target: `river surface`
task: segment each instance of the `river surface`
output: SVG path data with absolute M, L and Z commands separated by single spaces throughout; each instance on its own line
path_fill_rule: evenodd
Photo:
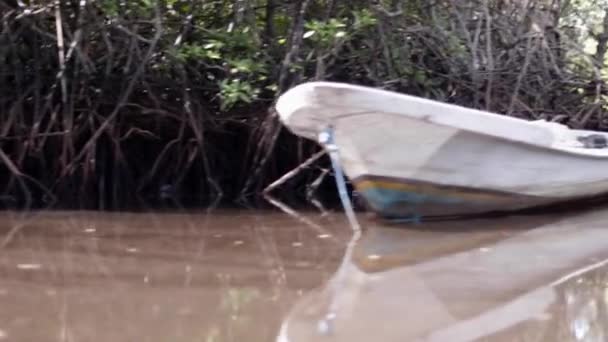
M 296 217 L 273 211 L 222 210 L 186 213 L 0 212 L 0 341 L 200 341 L 204 342 L 245 341 L 608 341 L 608 265 L 608 210 L 600 209 L 586 212 L 414 224 L 388 224 L 360 215 L 362 234 L 355 240 L 344 215 L 309 213 Z

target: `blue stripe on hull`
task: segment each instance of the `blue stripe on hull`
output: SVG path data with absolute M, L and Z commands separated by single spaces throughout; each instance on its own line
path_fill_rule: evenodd
M 450 206 L 467 204 L 472 205 L 465 200 L 453 197 L 424 194 L 401 190 L 378 188 L 369 188 L 360 192 L 372 209 L 382 215 L 388 216 L 411 217 L 418 217 L 424 214 L 424 210 L 420 208 L 426 205 L 440 205 Z
M 494 190 L 445 185 L 408 179 L 404 179 L 376 176 L 361 176 L 353 181 L 355 188 L 361 195 L 371 210 L 386 218 L 450 217 L 460 217 L 495 212 L 503 212 L 517 210 L 552 203 L 553 199 Z
M 503 199 L 499 201 L 485 200 L 477 200 L 463 196 L 459 197 L 453 193 L 446 193 L 445 196 L 439 193 L 429 194 L 405 190 L 395 189 L 389 189 L 381 187 L 371 187 L 359 191 L 372 211 L 384 218 L 399 222 L 419 222 L 422 217 L 460 217 L 492 212 L 508 211 L 519 206 L 524 202 L 521 198 Z

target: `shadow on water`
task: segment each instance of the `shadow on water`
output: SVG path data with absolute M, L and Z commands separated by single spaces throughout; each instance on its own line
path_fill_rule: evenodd
M 364 230 L 360 239 L 350 246 L 351 231 L 343 214 L 303 214 L 300 219 L 272 211 L 217 210 L 204 213 L 195 213 L 1 212 L 0 218 L 0 341 L 277 341 L 407 341 L 414 340 L 459 341 L 477 340 L 490 341 L 555 341 L 586 340 L 605 331 L 607 270 L 601 267 L 567 278 L 563 276 L 608 258 L 608 210 L 599 210 L 578 214 L 542 215 L 425 223 L 421 225 L 390 225 L 360 216 Z

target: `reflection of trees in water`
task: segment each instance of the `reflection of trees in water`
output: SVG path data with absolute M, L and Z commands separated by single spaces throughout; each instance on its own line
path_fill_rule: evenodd
M 555 302 L 547 310 L 545 315 L 541 315 L 535 320 L 531 320 L 519 325 L 510 328 L 500 333 L 481 340 L 485 342 L 500 341 L 522 341 L 531 342 L 544 341 L 567 342 L 571 341 L 598 342 L 608 341 L 608 267 L 575 278 L 555 287 Z
M 220 307 L 218 311 L 218 322 L 210 327 L 207 331 L 205 341 L 213 342 L 228 341 L 233 341 L 247 337 L 251 338 L 251 331 L 256 328 L 259 323 L 255 321 L 254 315 L 251 311 L 251 307 L 260 304 L 255 302 L 262 300 L 260 291 L 254 288 L 241 287 L 229 288 L 223 292 Z
M 516 334 L 521 337 L 517 340 L 528 341 L 572 341 L 599 342 L 608 341 L 608 269 L 603 269 L 571 280 L 556 287 L 556 301 L 547 311 L 547 320 L 526 324 L 526 327 Z
M 608 338 L 608 289 L 607 285 L 608 279 L 608 274 L 605 269 L 604 272 L 595 272 L 584 277 L 574 279 L 562 285 L 557 289 L 558 297 L 557 309 L 555 313 L 559 340 L 588 341 L 606 341 Z

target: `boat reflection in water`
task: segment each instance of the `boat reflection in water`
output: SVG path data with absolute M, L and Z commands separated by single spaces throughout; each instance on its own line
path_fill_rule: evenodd
M 608 209 L 570 216 L 533 216 L 494 220 L 447 222 L 395 227 L 377 227 L 368 225 L 360 239 L 347 251 L 344 262 L 329 282 L 297 303 L 283 322 L 277 340 L 281 342 L 316 341 L 603 341 L 608 339 L 608 227 Z

